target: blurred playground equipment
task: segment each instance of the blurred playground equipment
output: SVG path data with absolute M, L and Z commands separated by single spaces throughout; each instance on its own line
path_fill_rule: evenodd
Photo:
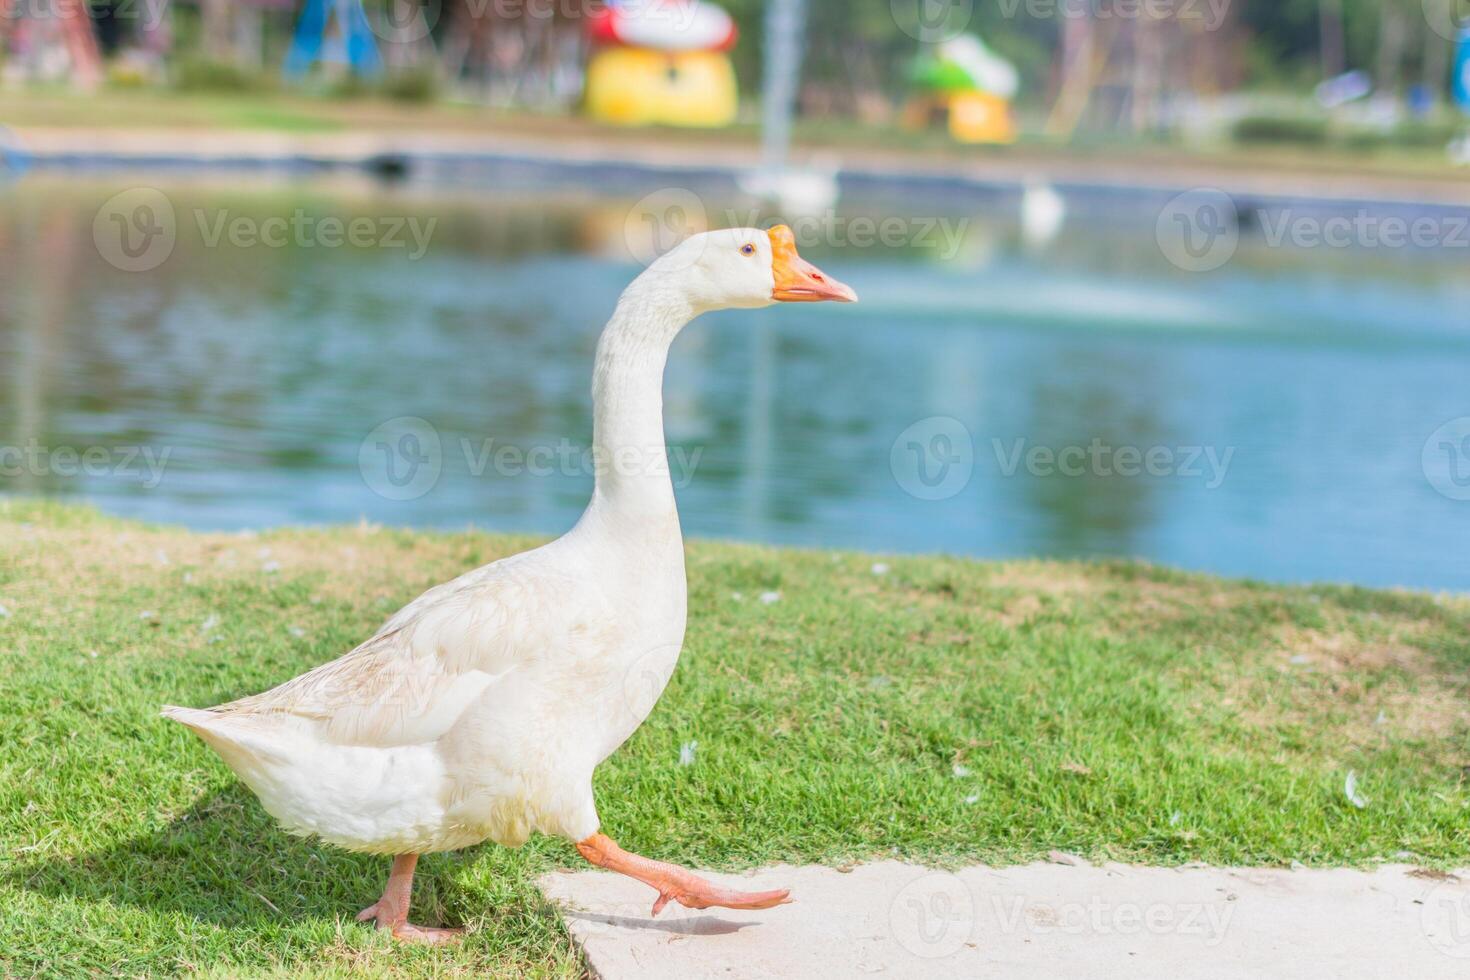
M 360 0 L 307 0 L 299 19 L 285 63 L 285 73 L 288 78 L 301 78 L 314 66 L 320 63 L 342 70 L 348 69 L 360 75 L 375 75 L 382 71 L 382 61 L 375 38 Z M 244 6 L 259 6 L 248 1 Z
M 612 4 L 589 19 L 589 31 L 596 48 L 588 64 L 585 96 L 586 110 L 593 118 L 624 125 L 663 125 L 685 127 L 720 127 L 734 122 L 739 107 L 736 73 L 727 53 L 735 45 L 738 34 L 733 20 L 722 8 L 697 0 L 626 0 Z
M 1465 113 L 1470 114 L 1470 24 L 1465 24 L 1459 31 L 1457 52 L 1454 71 L 1453 92 L 1456 103 Z
M 1454 0 L 1410 0 L 1317 0 L 1320 16 L 1305 18 L 1240 4 L 1142 4 L 1132 17 L 1105 16 L 1083 4 L 1067 17 L 980 15 L 981 5 L 920 3 L 926 15 L 916 27 L 894 19 L 900 4 L 859 5 L 832 0 L 361 0 L 0 0 L 0 83 L 11 89 L 68 85 L 74 89 L 169 87 L 267 98 L 283 87 L 330 98 L 379 97 L 418 102 L 440 100 L 549 114 L 582 113 L 621 125 L 720 127 L 736 120 L 742 88 L 761 100 L 762 164 L 746 180 L 754 196 L 812 204 L 830 198 L 831 167 L 803 153 L 789 160 L 793 118 L 821 118 L 821 141 L 842 144 L 859 127 L 886 141 L 907 142 L 888 128 L 897 115 L 911 127 L 938 126 L 961 144 L 1006 144 L 1018 138 L 1019 119 L 1030 122 L 1028 135 L 1059 143 L 1128 134 L 1211 152 L 1223 142 L 1317 145 L 1357 155 L 1395 146 L 1426 154 L 1447 146 L 1456 161 L 1467 158 L 1463 110 L 1470 112 L 1470 41 Z M 927 15 L 975 7 L 960 35 L 957 17 L 937 28 Z
M 977 35 L 964 34 L 940 43 L 920 56 L 914 68 L 914 82 L 919 94 L 912 99 L 906 113 L 907 122 L 916 129 L 941 120 L 953 138 L 962 143 L 1007 144 L 1015 141 L 1017 133 L 1010 104 L 1019 90 L 1019 74 L 1012 63 L 991 51 Z

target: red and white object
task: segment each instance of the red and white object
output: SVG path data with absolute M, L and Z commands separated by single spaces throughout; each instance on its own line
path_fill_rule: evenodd
M 720 7 L 697 0 L 623 0 L 611 4 L 589 20 L 592 37 L 600 42 L 669 51 L 724 51 L 733 48 L 738 38 L 738 30 L 732 17 Z

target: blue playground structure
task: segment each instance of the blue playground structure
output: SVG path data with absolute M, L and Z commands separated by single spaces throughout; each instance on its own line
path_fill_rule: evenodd
M 283 66 L 287 78 L 301 78 L 317 63 L 345 65 L 358 75 L 373 76 L 382 72 L 383 63 L 374 34 L 368 22 L 361 0 L 308 0 L 299 20 Z M 336 28 L 335 32 L 330 31 L 334 20 Z
M 1459 30 L 1458 43 L 1453 82 L 1453 90 L 1455 101 L 1463 111 L 1470 114 L 1470 24 L 1466 24 Z

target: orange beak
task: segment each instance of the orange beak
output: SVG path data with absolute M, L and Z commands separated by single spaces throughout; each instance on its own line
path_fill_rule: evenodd
M 773 269 L 775 280 L 773 298 L 780 302 L 815 302 L 832 301 L 849 303 L 857 301 L 857 295 L 850 287 L 825 274 L 798 255 L 794 234 L 788 226 L 781 225 L 771 229 L 769 234 L 773 252 Z

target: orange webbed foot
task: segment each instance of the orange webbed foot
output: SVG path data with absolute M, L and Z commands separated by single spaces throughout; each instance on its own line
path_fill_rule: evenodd
M 702 909 L 718 907 L 740 910 L 761 910 L 792 902 L 788 888 L 758 892 L 743 892 L 725 888 L 686 872 L 687 878 L 658 888 L 660 893 L 650 913 L 656 917 L 671 900 L 689 909 Z
M 413 876 L 417 861 L 417 855 L 405 854 L 396 856 L 387 886 L 379 901 L 361 911 L 356 917 L 358 922 L 375 921 L 377 930 L 389 932 L 396 941 L 426 945 L 440 945 L 460 941 L 466 932 L 461 928 L 436 928 L 415 926 L 407 922 Z
M 767 909 L 790 902 L 789 890 L 781 889 L 758 892 L 743 892 L 719 886 L 679 866 L 652 860 L 625 851 L 605 835 L 598 833 L 577 844 L 578 851 L 592 864 L 630 876 L 655 888 L 659 894 L 651 912 L 655 917 L 672 901 L 691 909 L 718 907 L 743 910 Z

